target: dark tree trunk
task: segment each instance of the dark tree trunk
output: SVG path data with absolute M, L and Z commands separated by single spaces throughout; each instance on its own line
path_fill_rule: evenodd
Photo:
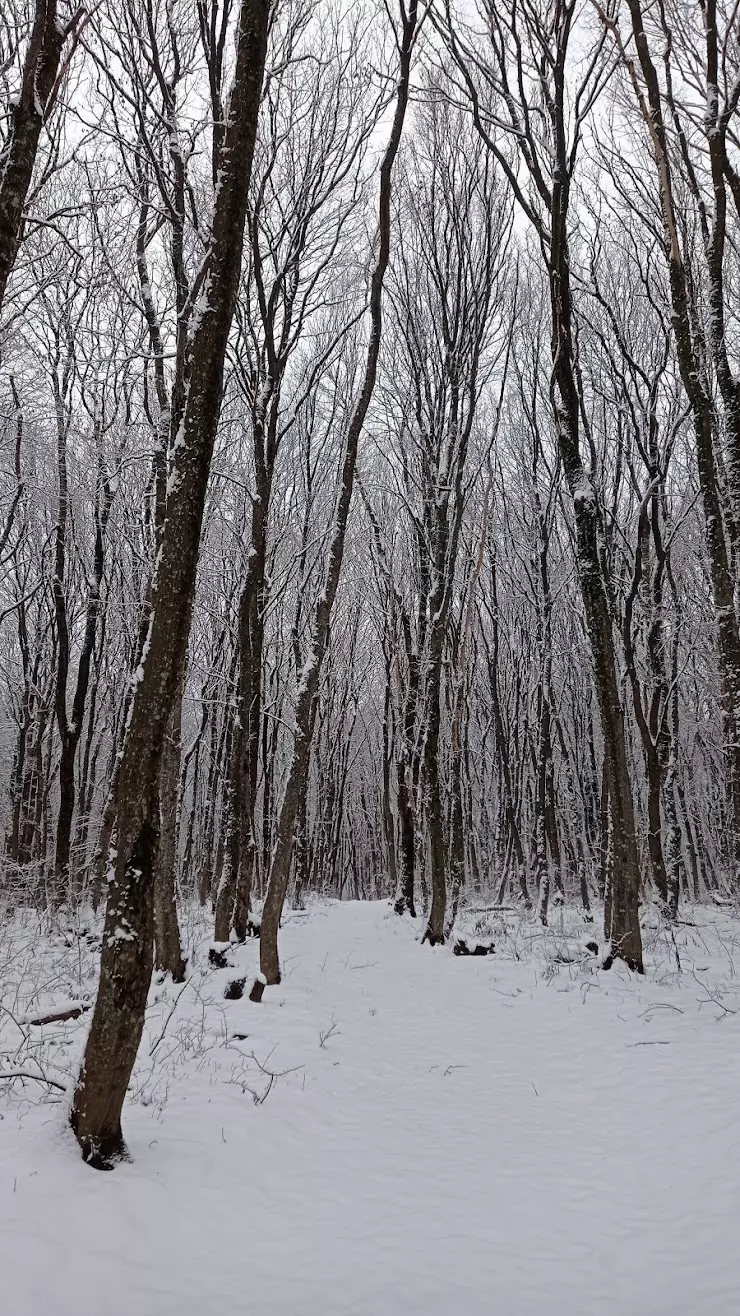
M 642 946 L 639 919 L 639 859 L 624 720 L 615 653 L 609 591 L 601 549 L 601 521 L 595 489 L 584 468 L 579 445 L 580 402 L 575 368 L 576 352 L 573 337 L 573 312 L 568 241 L 568 216 L 570 193 L 570 168 L 565 133 L 565 54 L 569 37 L 569 17 L 561 11 L 554 76 L 555 165 L 550 208 L 550 248 L 548 262 L 552 318 L 552 359 L 551 396 L 564 472 L 573 501 L 578 572 L 594 666 L 595 685 L 608 770 L 613 846 L 613 863 L 605 917 L 605 934 L 615 954 L 640 973 L 643 969 Z
M 508 737 L 505 732 L 498 679 L 500 650 L 497 582 L 496 575 L 496 561 L 494 552 L 491 565 L 492 597 L 490 610 L 492 626 L 492 650 L 487 655 L 487 662 L 494 728 L 496 752 L 500 767 L 505 820 L 517 875 L 517 882 L 525 909 L 531 910 L 532 904 L 527 881 L 525 859 L 515 805 Z
M 220 187 L 216 194 L 206 276 L 196 313 L 189 357 L 189 390 L 182 421 L 154 583 L 148 636 L 139 670 L 121 760 L 116 803 L 117 845 L 111 872 L 101 962 L 100 986 L 70 1120 L 86 1161 L 103 1168 L 126 1153 L 121 1128 L 121 1110 L 142 1032 L 153 957 L 153 871 L 159 833 L 159 775 L 166 732 L 185 662 L 207 484 L 220 409 L 225 356 L 239 280 L 248 192 L 266 54 L 270 7 L 268 0 L 242 0 L 237 28 L 235 71 L 221 159 Z
M 246 939 L 256 854 L 255 814 L 262 719 L 262 683 L 268 515 L 277 406 L 275 401 L 266 446 L 264 410 L 254 417 L 254 445 L 258 492 L 252 506 L 251 539 L 247 573 L 239 604 L 238 649 L 238 676 L 236 718 L 228 785 L 229 797 L 227 861 L 216 901 L 215 941 L 227 941 L 233 924 L 238 941 Z
M 409 642 L 408 649 L 409 676 L 404 709 L 401 750 L 397 765 L 397 791 L 399 820 L 401 868 L 398 888 L 394 906 L 396 914 L 408 913 L 416 918 L 415 899 L 415 862 L 416 840 L 415 815 L 418 771 L 415 764 L 416 754 L 414 743 L 419 681 L 419 661 Z
M 716 625 L 718 654 L 721 674 L 726 774 L 725 788 L 729 809 L 734 883 L 740 872 L 740 637 L 734 603 L 734 580 L 728 549 L 714 448 L 714 410 L 705 364 L 706 354 L 680 240 L 660 86 L 645 27 L 640 0 L 628 0 L 636 53 L 646 92 L 642 93 L 637 85 L 635 68 L 625 50 L 616 22 L 603 19 L 613 34 L 637 92 L 639 107 L 645 120 L 654 155 L 664 232 L 664 246 L 670 287 L 672 318 L 680 376 L 690 405 L 696 444 L 696 458 L 705 522 L 705 535 Z M 710 154 L 718 224 L 708 242 L 710 317 L 715 322 L 711 340 L 722 393 L 728 408 L 728 424 L 733 478 L 740 468 L 738 391 L 729 371 L 723 334 L 722 269 L 724 242 L 724 143 L 716 121 L 718 106 L 708 104 Z M 717 47 L 714 23 L 707 17 L 707 39 Z M 734 507 L 740 506 L 740 489 L 732 488 Z
M 56 0 L 37 0 L 33 25 L 23 67 L 20 93 L 10 115 L 10 127 L 0 166 L 0 310 L 3 304 L 8 280 L 15 260 L 22 231 L 23 211 L 32 177 L 42 128 L 46 117 L 52 108 L 63 46 L 78 16 L 69 27 L 59 21 Z
M 445 936 L 450 937 L 458 912 L 465 879 L 465 818 L 463 802 L 463 788 L 462 775 L 463 759 L 462 748 L 459 742 L 460 727 L 453 725 L 453 740 L 451 758 L 449 852 L 450 898 L 450 909 L 445 928 Z
M 338 499 L 328 559 L 325 585 L 314 616 L 309 650 L 297 694 L 293 753 L 279 815 L 261 924 L 260 947 L 261 970 L 269 984 L 279 983 L 278 929 L 289 877 L 296 819 L 307 784 L 311 740 L 321 667 L 328 647 L 331 612 L 339 581 L 347 523 L 353 490 L 358 443 L 374 390 L 382 331 L 382 289 L 390 255 L 391 225 L 391 189 L 393 165 L 399 148 L 408 100 L 412 52 L 417 30 L 417 0 L 410 0 L 408 10 L 401 7 L 401 31 L 396 33 L 400 64 L 394 117 L 380 172 L 378 253 L 371 280 L 370 297 L 371 328 L 362 387 L 348 426 Z
M 160 770 L 159 807 L 160 812 L 159 837 L 154 879 L 154 962 L 157 969 L 171 975 L 174 982 L 179 983 L 185 979 L 186 963 L 182 951 L 176 904 L 177 857 L 179 811 L 178 807 L 181 753 L 181 728 L 182 700 L 184 681 L 182 680 L 167 726 Z
M 385 687 L 382 732 L 382 787 L 381 804 L 384 839 L 390 887 L 398 900 L 398 872 L 396 848 L 396 831 L 391 799 L 391 781 L 392 735 L 391 717 L 392 712 L 391 659 L 390 646 L 386 654 L 386 680 Z M 389 641 L 389 647 L 392 642 L 392 636 Z
M 308 880 L 308 856 L 307 813 L 308 795 L 304 793 L 296 823 L 294 851 L 294 908 L 299 909 L 304 909 L 304 893 Z
M 101 437 L 96 425 L 96 440 L 98 448 L 98 471 L 95 496 L 95 533 L 92 570 L 89 578 L 84 630 L 78 663 L 70 718 L 67 709 L 70 649 L 65 578 L 66 573 L 68 506 L 67 455 L 68 418 L 66 412 L 66 398 L 71 368 L 71 345 L 70 360 L 65 365 L 66 380 L 60 389 L 56 382 L 58 505 L 55 532 L 55 559 L 53 589 L 57 642 L 57 672 L 55 694 L 55 708 L 61 747 L 58 772 L 59 792 L 53 883 L 53 898 L 58 904 L 70 894 L 70 857 L 72 829 L 76 799 L 75 760 L 87 708 L 91 664 L 95 645 L 100 610 L 106 534 L 113 502 L 113 492 L 102 457 Z
M 431 903 L 423 940 L 433 946 L 444 943 L 447 882 L 446 844 L 442 804 L 439 761 L 441 676 L 443 633 L 435 637 L 437 652 L 432 654 L 428 685 L 429 708 L 423 759 L 423 783 L 428 834 L 431 884 Z

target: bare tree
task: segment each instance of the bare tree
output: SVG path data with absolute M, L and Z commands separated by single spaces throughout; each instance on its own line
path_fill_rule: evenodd
M 32 24 L 21 63 L 19 85 L 10 104 L 4 139 L 0 148 L 0 310 L 3 305 L 8 281 L 15 259 L 22 232 L 24 207 L 32 178 L 42 129 L 53 110 L 63 76 L 78 34 L 83 12 L 80 8 L 67 19 L 59 12 L 57 0 L 37 0 Z M 17 30 L 8 27 L 3 33 L 3 71 L 15 62 L 20 42 Z M 64 60 L 65 45 L 68 49 Z
M 268 983 L 279 983 L 278 928 L 289 877 L 295 826 L 307 772 L 320 673 L 329 642 L 331 613 L 339 583 L 348 519 L 351 504 L 359 440 L 374 391 L 382 331 L 382 291 L 391 251 L 391 193 L 393 168 L 400 144 L 409 97 L 412 56 L 419 32 L 418 0 L 411 0 L 408 9 L 402 4 L 394 32 L 399 59 L 394 116 L 380 171 L 378 244 L 377 256 L 372 273 L 369 298 L 370 334 L 361 388 L 348 425 L 342 461 L 340 483 L 329 548 L 324 587 L 315 609 L 308 648 L 297 694 L 293 753 L 281 805 L 261 926 L 260 965 Z
M 87 1162 L 102 1169 L 126 1153 L 119 1121 L 126 1088 L 137 1053 L 152 968 L 153 914 L 153 866 L 159 828 L 159 771 L 168 718 L 176 698 L 187 644 L 204 502 L 222 392 L 224 363 L 238 285 L 247 199 L 268 36 L 270 5 L 264 0 L 242 0 L 237 27 L 235 68 L 221 158 L 221 174 L 190 343 L 188 392 L 174 454 L 171 490 L 153 587 L 151 618 L 126 732 L 117 787 L 115 853 L 112 857 L 98 996 L 70 1120 Z
M 584 127 L 609 70 L 602 38 L 593 42 L 584 61 L 573 56 L 576 0 L 557 0 L 553 6 L 534 0 L 516 0 L 507 7 L 485 0 L 484 11 L 488 29 L 485 47 L 465 40 L 447 7 L 445 30 L 479 131 L 505 171 L 518 202 L 536 234 L 550 289 L 552 344 L 551 400 L 564 473 L 572 499 L 577 541 L 577 560 L 593 662 L 608 776 L 614 860 L 605 908 L 605 932 L 615 952 L 634 968 L 642 972 L 642 949 L 638 913 L 640 872 L 624 717 L 615 651 L 609 581 L 602 551 L 603 529 L 593 480 L 583 460 L 580 444 L 582 401 L 577 366 L 569 226 L 574 178 Z M 516 153 L 512 158 L 507 143 L 513 142 Z M 521 170 L 530 184 L 525 190 Z

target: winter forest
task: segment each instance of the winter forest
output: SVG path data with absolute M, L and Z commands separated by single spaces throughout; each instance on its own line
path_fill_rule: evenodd
M 639 1304 L 648 1316 L 733 1316 L 740 1273 L 732 1230 L 740 1181 L 727 1156 L 740 1071 L 740 118 L 740 11 L 733 0 L 96 0 L 0 0 L 0 1272 L 14 1312 L 157 1316 L 270 1303 L 274 1316 L 445 1314 L 608 1316 Z

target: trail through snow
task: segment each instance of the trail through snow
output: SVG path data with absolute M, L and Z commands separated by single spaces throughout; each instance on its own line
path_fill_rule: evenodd
M 52 1104 L 38 1083 L 4 1083 L 0 1144 L 0 1307 L 11 1316 L 190 1316 L 269 1312 L 271 1316 L 613 1316 L 736 1316 L 740 1309 L 740 1146 L 740 995 L 732 951 L 740 946 L 740 930 L 728 916 L 700 910 L 701 926 L 681 929 L 675 948 L 655 935 L 647 977 L 560 961 L 578 942 L 523 925 L 509 929 L 495 956 L 469 959 L 418 945 L 418 928 L 391 915 L 386 904 L 316 904 L 304 917 L 292 916 L 281 933 L 285 980 L 258 1004 L 222 999 L 226 982 L 257 968 L 257 945 L 231 949 L 232 969 L 206 972 L 205 932 L 186 988 L 153 987 L 141 1055 L 124 1115 L 132 1162 L 102 1175 L 84 1167 L 64 1123 L 65 1104 Z M 73 1076 L 88 1022 L 84 1019 L 46 1026 L 37 1062 L 56 1078 Z M 78 975 L 39 984 L 32 1007 L 94 986 L 80 957 Z M 20 1018 L 22 944 L 0 983 L 8 1009 Z M 1 1072 L 24 1026 L 3 1017 Z

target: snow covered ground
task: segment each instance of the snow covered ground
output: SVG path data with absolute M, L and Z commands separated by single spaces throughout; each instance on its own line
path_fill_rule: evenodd
M 65 1093 L 28 1079 L 0 1082 L 0 1308 L 11 1316 L 190 1316 L 269 1312 L 271 1316 L 624 1316 L 736 1316 L 740 1309 L 740 924 L 719 910 L 694 910 L 674 936 L 647 928 L 648 974 L 640 981 L 618 966 L 606 973 L 578 946 L 592 933 L 576 918 L 546 934 L 532 923 L 494 921 L 497 954 L 476 959 L 418 945 L 419 927 L 392 915 L 385 904 L 315 904 L 306 915 L 290 914 L 281 935 L 285 980 L 259 1004 L 222 998 L 228 980 L 256 970 L 257 945 L 231 950 L 232 969 L 207 970 L 207 925 L 192 913 L 193 968 L 186 986 L 155 985 L 124 1124 L 133 1162 L 104 1175 L 84 1167 L 65 1125 Z M 23 1070 L 67 1085 L 76 1071 L 86 1019 L 37 1026 L 26 1022 L 35 1012 L 94 992 L 94 945 L 80 928 L 38 939 L 38 921 L 28 915 L 0 933 L 0 1072 Z

